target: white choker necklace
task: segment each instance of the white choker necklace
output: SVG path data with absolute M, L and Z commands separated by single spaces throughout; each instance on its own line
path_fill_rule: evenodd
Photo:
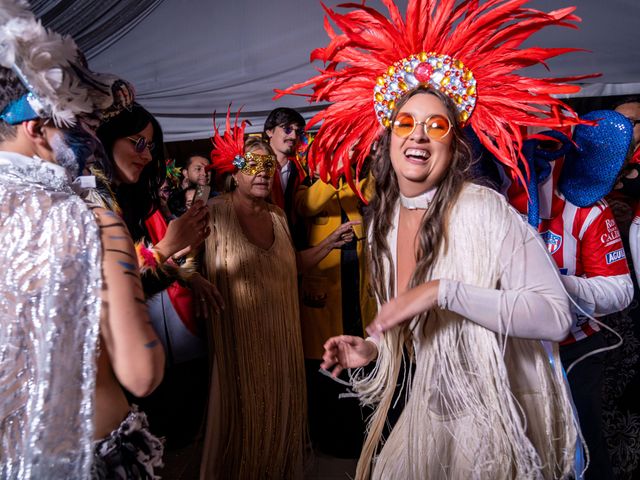
M 414 210 L 419 209 L 426 210 L 428 207 L 435 194 L 436 190 L 437 189 L 433 188 L 432 189 L 417 196 L 413 197 L 407 197 L 400 193 L 400 202 L 402 206 L 409 210 Z

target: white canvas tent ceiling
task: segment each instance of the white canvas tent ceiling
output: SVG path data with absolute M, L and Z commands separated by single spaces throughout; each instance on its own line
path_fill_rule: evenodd
M 87 53 L 91 67 L 98 71 L 118 73 L 136 86 L 138 100 L 159 118 L 167 141 L 208 138 L 211 134 L 212 113 L 224 114 L 230 101 L 234 109 L 243 106 L 243 116 L 253 123 L 253 130 L 261 130 L 266 113 L 279 105 L 299 108 L 308 119 L 314 111 L 302 97 L 289 97 L 273 102 L 273 91 L 307 79 L 315 71 L 308 58 L 312 49 L 326 44 L 327 38 L 323 28 L 323 11 L 319 0 L 132 0 L 32 0 L 31 5 L 44 22 L 60 31 L 70 32 Z M 551 10 L 574 4 L 578 7 L 576 14 L 584 19 L 579 29 L 553 28 L 533 37 L 530 44 L 551 47 L 575 47 L 592 51 L 569 54 L 549 62 L 553 76 L 601 72 L 604 76 L 589 81 L 581 94 L 589 96 L 614 95 L 640 92 L 640 53 L 637 24 L 640 17 L 640 3 L 635 0 L 534 0 L 528 5 L 544 10 Z M 340 4 L 341 0 L 325 0 L 328 7 Z M 366 2 L 382 9 L 379 0 Z M 535 75 L 549 75 L 542 68 Z

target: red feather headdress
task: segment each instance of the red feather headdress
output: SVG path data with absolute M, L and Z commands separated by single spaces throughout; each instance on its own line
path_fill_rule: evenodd
M 214 135 L 211 139 L 212 143 L 212 149 L 210 156 L 212 163 L 206 168 L 215 170 L 217 174 L 221 174 L 234 172 L 237 168 L 241 168 L 244 161 L 244 131 L 248 122 L 245 120 L 238 126 L 238 121 L 241 109 L 237 112 L 233 126 L 231 126 L 231 111 L 229 106 L 226 118 L 226 131 L 221 135 L 215 121 L 215 111 L 214 114 Z
M 481 5 L 478 0 L 464 0 L 456 7 L 456 0 L 409 0 L 405 20 L 392 0 L 382 0 L 389 12 L 390 19 L 365 4 L 348 3 L 340 6 L 351 10 L 344 14 L 339 14 L 323 5 L 326 12 L 325 29 L 330 39 L 329 45 L 312 51 L 311 61 L 322 60 L 326 65 L 315 77 L 277 93 L 276 98 L 312 85 L 311 102 L 333 102 L 313 117 L 306 128 L 322 123 L 309 152 L 310 171 L 319 163 L 321 178 L 337 182 L 338 164 L 356 165 L 356 180 L 372 145 L 386 127 L 397 100 L 419 85 L 427 85 L 447 93 L 456 103 L 460 122 L 471 126 L 484 146 L 523 181 L 528 172 L 521 172 L 518 167 L 523 139 L 521 127 L 534 126 L 557 128 L 582 123 L 574 111 L 552 95 L 576 93 L 581 87 L 565 83 L 594 76 L 590 75 L 562 78 L 532 78 L 515 74 L 516 70 L 546 61 L 550 58 L 576 50 L 571 48 L 519 48 L 521 44 L 535 32 L 552 25 L 574 28 L 580 18 L 572 14 L 574 6 L 547 13 L 521 6 L 529 0 L 488 0 Z M 350 167 L 343 170 L 348 182 L 355 189 Z M 343 31 L 338 35 L 329 22 L 329 18 Z M 351 159 L 347 151 L 356 145 Z

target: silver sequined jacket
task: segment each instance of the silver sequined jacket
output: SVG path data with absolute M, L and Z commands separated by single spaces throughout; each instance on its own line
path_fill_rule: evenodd
M 0 478 L 16 478 L 79 479 L 88 477 L 92 458 L 93 422 L 97 344 L 99 327 L 101 276 L 101 251 L 99 231 L 93 215 L 85 203 L 72 191 L 66 171 L 57 165 L 9 152 L 0 152 L 0 244 L 4 251 L 0 271 Z

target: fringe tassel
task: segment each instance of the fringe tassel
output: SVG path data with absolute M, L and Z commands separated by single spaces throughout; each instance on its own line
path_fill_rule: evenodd
M 284 217 L 274 209 L 272 215 L 275 237 L 275 244 L 267 252 L 250 243 L 243 234 L 232 205 L 227 197 L 214 203 L 212 214 L 212 233 L 206 243 L 206 265 L 209 278 L 214 281 L 225 299 L 225 310 L 210 325 L 219 380 L 219 404 L 210 406 L 210 416 L 216 416 L 217 427 L 208 421 L 201 478 L 257 478 L 288 479 L 302 477 L 303 448 L 306 437 L 306 398 L 304 364 L 299 319 L 295 256 L 290 241 Z M 217 394 L 212 388 L 211 397 Z
M 378 406 L 372 417 L 356 474 L 358 480 L 392 478 L 508 479 L 569 478 L 573 473 L 578 431 L 555 347 L 550 361 L 542 342 L 512 338 L 492 332 L 451 312 L 435 310 L 414 320 L 411 326 L 416 372 L 402 383 L 411 389 L 404 411 L 387 440 L 381 438 L 385 420 L 392 401 L 403 357 L 404 331 L 400 328 L 389 331 L 381 338 L 376 366 L 367 377 L 362 378 L 362 372 L 354 372 L 352 382 L 363 404 Z M 474 186 L 466 186 L 451 216 L 448 253 L 442 252 L 429 278 L 450 278 L 485 287 L 495 287 L 498 281 L 497 260 L 512 211 L 496 193 Z M 507 332 L 512 318 L 504 320 L 503 332 Z

